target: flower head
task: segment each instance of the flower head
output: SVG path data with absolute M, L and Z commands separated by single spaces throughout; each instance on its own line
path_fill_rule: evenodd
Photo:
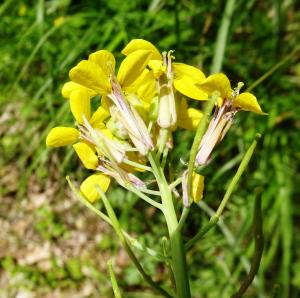
M 158 98 L 158 116 L 157 120 L 158 124 L 161 128 L 173 128 L 183 123 L 178 121 L 179 118 L 183 118 L 181 114 L 182 111 L 178 108 L 177 92 L 193 99 L 200 100 L 207 100 L 207 93 L 197 86 L 206 78 L 202 71 L 195 67 L 182 63 L 175 63 L 172 61 L 174 58 L 171 51 L 160 54 L 156 47 L 149 42 L 142 39 L 134 39 L 123 49 L 122 54 L 129 55 L 141 49 L 151 51 L 152 55 L 149 61 L 148 66 L 157 82 L 158 90 L 157 94 Z
M 214 74 L 210 76 L 200 84 L 199 87 L 210 95 L 216 91 L 220 93 L 220 97 L 218 99 L 218 105 L 212 119 L 206 132 L 202 139 L 196 159 L 197 165 L 203 165 L 208 163 L 212 151 L 216 144 L 217 144 L 224 138 L 232 123 L 235 115 L 239 110 L 250 111 L 261 115 L 265 114 L 258 103 L 256 97 L 252 94 L 248 92 L 240 93 L 240 89 L 243 87 L 243 83 L 239 83 L 237 87 L 233 91 L 230 82 L 225 74 L 220 73 L 218 74 Z

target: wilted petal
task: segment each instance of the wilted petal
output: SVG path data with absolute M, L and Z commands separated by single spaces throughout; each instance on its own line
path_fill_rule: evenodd
M 123 54 L 127 56 L 133 52 L 140 50 L 144 50 L 151 51 L 152 54 L 151 59 L 155 59 L 160 60 L 162 59 L 162 57 L 160 53 L 157 49 L 151 42 L 141 39 L 134 39 L 130 41 L 122 51 Z
M 233 103 L 233 107 L 235 108 L 239 108 L 245 111 L 250 111 L 255 113 L 263 115 L 267 113 L 262 112 L 261 108 L 257 101 L 256 97 L 252 94 L 248 92 L 245 92 L 240 94 L 234 99 Z
M 75 151 L 85 167 L 88 169 L 96 169 L 99 163 L 98 158 L 95 152 L 96 151 L 92 149 L 92 147 L 87 144 L 83 142 L 80 142 L 75 144 L 74 143 L 73 147 Z
M 93 174 L 85 179 L 82 183 L 80 187 L 81 192 L 89 201 L 93 203 L 94 202 L 100 198 L 100 195 L 97 189 L 97 187 L 101 187 L 99 188 L 104 192 L 106 192 L 109 186 L 111 180 L 108 176 L 101 174 Z
M 90 105 L 90 97 L 87 91 L 82 89 L 78 89 L 78 90 L 73 91 L 70 96 L 70 108 L 73 115 L 76 120 L 79 124 L 83 124 L 83 115 L 86 119 L 90 119 L 91 108 Z
M 74 128 L 70 127 L 55 127 L 50 130 L 50 131 L 46 139 L 46 145 L 49 147 L 59 147 L 74 143 L 78 140 L 79 134 L 78 130 Z
M 104 73 L 108 76 L 115 70 L 115 59 L 112 53 L 106 50 L 100 50 L 89 55 L 89 56 L 88 60 L 95 63 L 99 66 L 100 66 Z
M 215 91 L 221 92 L 220 93 L 222 98 L 224 99 L 228 99 L 231 97 L 232 93 L 230 81 L 226 75 L 222 73 L 217 73 L 219 74 L 215 74 L 211 75 L 200 84 L 197 85 L 205 92 L 210 95 L 211 94 Z
M 127 87 L 131 85 L 143 72 L 147 65 L 151 56 L 151 52 L 147 50 L 140 50 L 133 52 L 126 57 L 122 62 L 119 69 L 117 78 L 122 87 Z
M 99 66 L 95 63 L 87 60 L 83 60 L 70 70 L 69 75 L 70 79 L 74 82 L 93 90 L 101 94 L 107 94 L 111 89 L 110 83 L 108 77 Z

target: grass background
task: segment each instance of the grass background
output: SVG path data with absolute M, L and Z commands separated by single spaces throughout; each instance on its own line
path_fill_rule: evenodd
M 66 102 L 59 93 L 63 83 L 68 80 L 68 70 L 94 50 L 105 48 L 112 51 L 121 59 L 120 51 L 131 38 L 144 38 L 154 43 L 160 50 L 175 49 L 176 60 L 199 66 L 207 75 L 210 70 L 217 35 L 226 2 L 218 0 L 208 1 L 181 0 L 173 1 L 152 0 L 123 1 L 119 0 L 101 1 L 42 0 L 34 1 L 4 0 L 0 5 L 0 209 L 0 297 L 113 297 L 105 261 L 114 255 L 116 272 L 124 297 L 154 297 L 130 263 L 110 228 L 87 211 L 71 195 L 64 178 L 68 173 L 75 181 L 81 181 L 87 174 L 69 148 L 51 150 L 45 149 L 45 136 L 51 127 L 61 124 L 71 125 L 73 120 Z M 224 214 L 223 221 L 188 253 L 193 297 L 229 297 L 237 289 L 248 270 L 253 253 L 251 227 L 254 191 L 259 186 L 264 188 L 262 199 L 264 220 L 265 248 L 259 274 L 244 297 L 296 297 L 300 296 L 299 222 L 300 214 L 299 187 L 300 63 L 298 51 L 267 79 L 253 90 L 263 109 L 270 114 L 264 117 L 242 112 L 237 115 L 235 124 L 213 156 L 213 161 L 206 170 L 205 200 L 198 207 L 194 205 L 184 233 L 187 239 L 196 233 L 216 208 L 245 151 L 258 131 L 263 137 Z M 222 70 L 228 75 L 233 83 L 243 81 L 248 87 L 271 68 L 284 59 L 300 45 L 300 14 L 298 1 L 271 1 L 237 0 L 229 30 Z M 112 187 L 109 196 L 125 228 L 147 245 L 160 250 L 162 245 L 160 240 L 166 233 L 162 219 L 155 211 L 117 187 Z M 175 136 L 176 147 L 171 157 L 177 164 L 180 157 L 186 161 L 193 135 L 181 133 Z M 148 272 L 157 280 L 168 285 L 166 268 L 157 260 L 139 255 Z

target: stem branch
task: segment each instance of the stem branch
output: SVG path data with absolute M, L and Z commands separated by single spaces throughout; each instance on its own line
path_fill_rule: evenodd
M 254 152 L 254 150 L 257 144 L 258 140 L 262 136 L 259 134 L 257 134 L 254 140 L 248 149 L 243 158 L 240 164 L 236 173 L 232 179 L 220 204 L 217 210 L 213 216 L 211 217 L 209 222 L 191 239 L 187 242 L 185 246 L 186 250 L 190 248 L 199 240 L 211 229 L 216 225 L 225 208 L 227 203 L 230 198 L 233 191 L 239 180 L 241 176 L 245 170 Z

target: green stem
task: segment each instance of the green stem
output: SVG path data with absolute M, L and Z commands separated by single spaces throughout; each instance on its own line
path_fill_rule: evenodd
M 230 183 L 222 200 L 217 210 L 213 216 L 211 217 L 209 222 L 191 239 L 186 243 L 185 248 L 187 250 L 190 248 L 199 240 L 211 229 L 217 224 L 221 215 L 227 203 L 230 198 L 233 191 L 239 180 L 241 176 L 245 170 L 254 152 L 254 150 L 257 144 L 258 140 L 262 136 L 259 134 L 257 134 L 255 139 L 250 146 L 245 154 L 237 171 Z
M 121 242 L 123 247 L 134 264 L 144 279 L 152 288 L 165 297 L 173 297 L 163 289 L 155 282 L 152 279 L 144 270 L 142 266 L 135 255 L 127 241 L 122 231 L 120 224 L 112 207 L 104 192 L 98 187 L 97 189 L 100 195 L 106 209 L 108 215 L 111 220 L 114 229 Z
M 159 142 L 159 146 L 157 154 L 157 158 L 159 159 L 165 148 L 166 144 L 168 140 L 169 134 L 169 130 L 164 128 L 162 128 L 160 132 Z
M 152 171 L 151 167 L 146 166 L 136 162 L 129 160 L 125 158 L 123 161 L 125 164 L 135 167 L 135 168 L 139 168 L 139 169 L 147 171 L 152 172 Z
M 145 188 L 141 188 L 140 190 L 143 194 L 144 193 L 157 196 L 161 197 L 160 196 L 160 192 L 158 191 Z
M 186 256 L 182 239 L 181 230 L 177 228 L 178 226 L 178 222 L 173 202 L 172 193 L 164 175 L 163 171 L 160 165 L 156 159 L 153 153 L 150 153 L 148 157 L 151 165 L 161 193 L 162 203 L 163 207 L 162 210 L 164 214 L 167 224 L 170 240 L 171 252 L 172 264 L 172 268 L 174 275 L 176 287 L 176 298 L 190 298 L 191 296 L 188 275 L 186 261 Z
M 215 102 L 219 94 L 215 93 L 214 92 L 207 104 L 200 122 L 198 126 L 192 146 L 190 154 L 189 162 L 188 167 L 187 185 L 189 201 L 190 199 L 190 195 L 192 183 L 192 176 L 197 153 L 203 136 L 207 128 L 208 124 L 208 120 L 211 113 L 214 107 Z
M 253 154 L 258 141 L 261 137 L 261 135 L 260 134 L 256 134 L 256 136 L 254 140 L 244 156 L 238 169 L 235 175 L 230 183 L 228 188 L 216 212 L 216 216 L 220 217 L 231 195 L 241 176 L 244 172 Z
M 177 187 L 175 186 L 178 186 L 182 181 L 182 176 L 179 177 L 169 185 L 170 189 L 172 190 L 173 189 Z
M 234 9 L 235 5 L 235 0 L 228 0 L 226 4 L 225 10 L 222 19 L 221 24 L 219 28 L 216 42 L 215 51 L 211 68 L 211 74 L 215 73 L 220 72 L 221 69 L 224 56 L 227 38 L 229 27 Z
M 169 259 L 164 257 L 162 254 L 146 246 L 141 243 L 136 239 L 127 233 L 126 231 L 122 230 L 123 233 L 130 245 L 142 252 L 157 259 L 158 260 L 164 262 L 168 261 Z M 83 197 L 76 189 L 68 176 L 66 178 L 70 187 L 72 191 L 76 196 L 88 209 L 94 213 L 111 226 L 112 226 L 112 223 L 109 217 L 99 210 L 92 204 Z
M 170 246 L 169 239 L 167 237 L 163 236 L 162 240 L 163 252 L 165 257 L 169 257 L 169 251 Z M 169 275 L 169 276 L 173 290 L 175 290 L 176 287 L 174 275 L 170 261 L 166 262 L 166 264 L 168 269 Z
M 160 210 L 162 209 L 162 204 L 159 203 L 150 198 L 142 192 L 140 191 L 136 188 L 130 185 L 125 185 L 126 189 L 134 193 L 142 199 L 153 206 Z
M 110 259 L 107 263 L 110 275 L 111 281 L 112 286 L 115 298 L 122 298 L 118 285 L 116 277 L 114 271 L 113 272 L 112 262 Z
M 190 209 L 191 208 L 188 208 L 184 207 L 180 218 L 179 223 L 177 227 L 178 230 L 181 230 L 188 216 Z

